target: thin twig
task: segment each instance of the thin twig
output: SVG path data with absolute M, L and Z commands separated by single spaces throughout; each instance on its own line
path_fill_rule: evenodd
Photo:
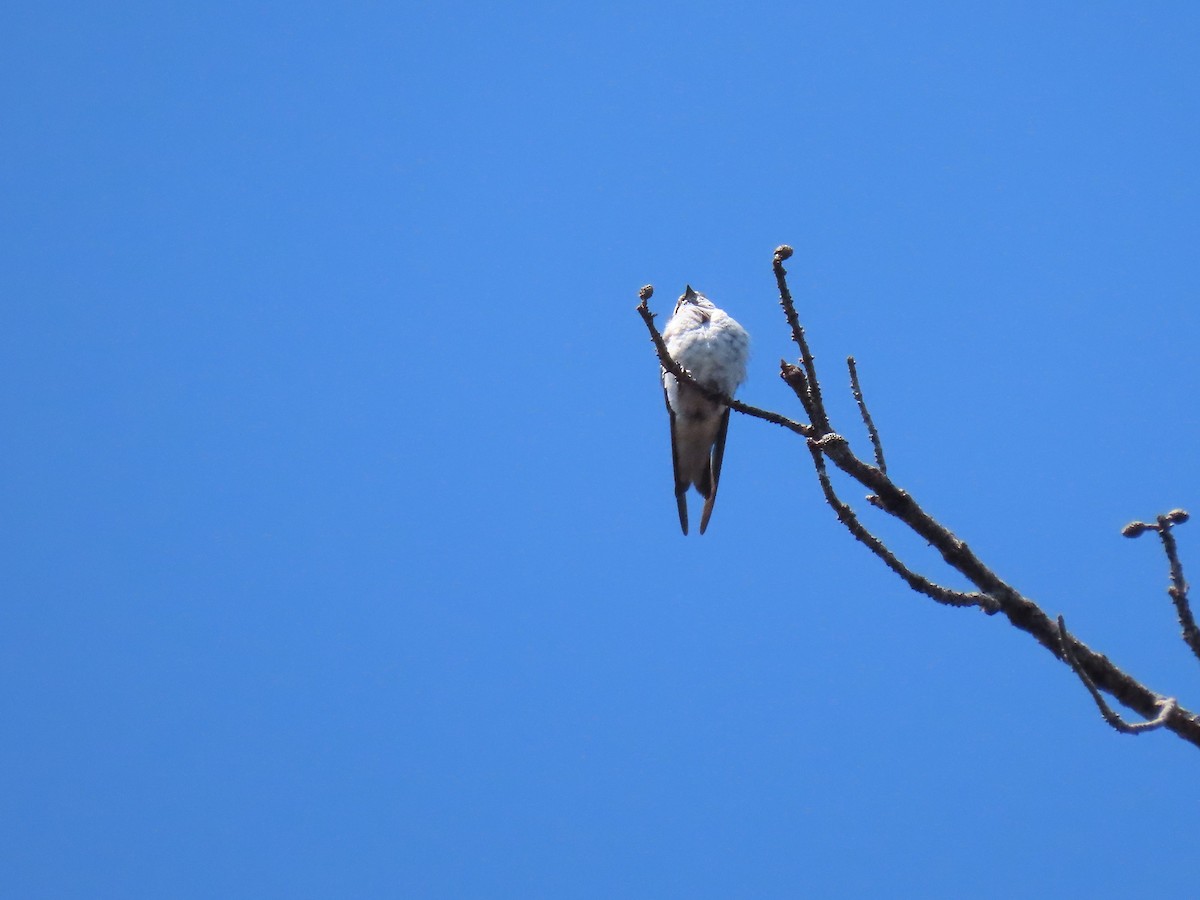
M 885 474 L 887 470 L 880 438 L 869 412 L 860 385 L 854 356 L 847 356 L 847 363 L 851 381 L 852 393 L 858 406 L 863 421 L 868 431 L 873 448 L 877 467 Z
M 833 487 L 826 468 L 821 445 L 836 440 L 844 440 L 840 435 L 828 434 L 818 441 L 811 438 L 807 442 L 818 478 L 826 499 L 835 512 L 838 518 L 851 534 L 879 558 L 914 590 L 927 596 L 939 603 L 957 607 L 978 606 L 990 615 L 999 611 L 999 605 L 995 599 L 983 593 L 957 591 L 937 584 L 909 569 L 875 536 L 864 527 L 853 510 L 838 497 Z
M 1191 610 L 1188 595 L 1189 587 L 1184 577 L 1182 566 L 1178 556 L 1178 549 L 1172 530 L 1174 526 L 1187 522 L 1190 517 L 1186 510 L 1176 509 L 1157 517 L 1156 523 L 1132 522 L 1121 531 L 1127 537 L 1136 537 L 1147 531 L 1157 531 L 1169 563 L 1170 585 L 1167 590 L 1176 609 L 1182 632 L 1182 638 L 1196 657 L 1200 660 L 1200 631 Z
M 752 406 L 737 400 L 696 381 L 688 371 L 682 367 L 673 359 L 653 321 L 655 314 L 649 310 L 647 302 L 654 292 L 652 286 L 648 285 L 639 290 L 641 301 L 637 308 L 638 312 L 648 329 L 658 357 L 663 368 L 683 383 L 691 385 L 712 401 L 723 404 L 740 413 L 778 425 L 804 437 L 810 437 L 813 432 L 810 426 L 796 422 L 779 414 Z
M 1188 595 L 1188 585 L 1184 578 L 1176 543 L 1170 525 L 1163 524 L 1159 535 L 1169 562 L 1171 585 L 1168 592 L 1176 608 L 1182 631 L 1183 638 L 1196 657 L 1200 660 L 1200 632 L 1191 610 Z
M 814 358 L 810 350 L 789 289 L 786 280 L 786 271 L 783 266 L 783 261 L 791 257 L 794 251 L 787 245 L 781 245 L 775 251 L 773 259 L 773 269 L 780 295 L 780 304 L 784 311 L 794 340 L 800 351 L 801 361 L 805 374 L 804 393 L 798 393 L 813 426 L 822 434 L 832 431 L 824 406 L 819 383 L 816 374 Z
M 1153 730 L 1165 725 L 1178 705 L 1174 698 L 1158 698 L 1160 711 L 1154 718 L 1140 723 L 1126 723 L 1106 702 L 1092 679 L 1080 665 L 1076 659 L 1072 645 L 1076 641 L 1067 633 L 1063 616 L 1059 615 L 1057 620 L 1059 643 L 1062 658 L 1067 662 L 1083 683 L 1093 698 L 1102 716 L 1108 724 L 1120 733 L 1129 734 L 1137 734 Z

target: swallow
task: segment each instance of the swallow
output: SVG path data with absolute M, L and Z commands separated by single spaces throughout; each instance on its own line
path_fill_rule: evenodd
M 683 535 L 688 535 L 687 489 L 693 486 L 704 499 L 700 533 L 705 532 L 713 509 L 720 477 L 731 410 L 725 404 L 712 401 L 691 385 L 681 383 L 665 369 L 662 374 L 665 401 L 669 415 L 676 501 Z M 671 356 L 697 383 L 730 397 L 745 379 L 749 350 L 749 336 L 740 324 L 688 285 L 679 299 L 662 335 Z

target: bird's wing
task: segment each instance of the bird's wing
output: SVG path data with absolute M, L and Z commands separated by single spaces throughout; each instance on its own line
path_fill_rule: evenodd
M 688 520 L 686 494 L 688 482 L 681 477 L 676 431 L 676 415 L 670 404 L 669 397 L 664 383 L 664 400 L 669 415 L 672 457 L 675 492 L 680 522 L 683 534 L 688 535 Z
M 727 433 L 731 410 L 726 408 L 722 417 L 716 436 L 710 459 L 710 489 L 704 505 L 699 533 L 704 534 L 715 502 L 722 465 Z

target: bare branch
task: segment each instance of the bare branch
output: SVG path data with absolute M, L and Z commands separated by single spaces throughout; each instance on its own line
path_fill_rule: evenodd
M 803 383 L 803 393 L 797 392 L 813 425 L 821 435 L 832 430 L 824 407 L 813 356 L 810 350 L 789 289 L 786 280 L 786 271 L 781 264 L 794 253 L 789 245 L 781 245 L 774 251 L 773 268 L 780 295 L 780 302 L 792 332 L 792 338 L 798 347 L 805 376 Z
M 1154 718 L 1140 723 L 1126 723 L 1107 703 L 1088 674 L 1077 662 L 1072 644 L 1078 643 L 1067 633 L 1063 616 L 1059 615 L 1057 622 L 1061 656 L 1075 672 L 1088 690 L 1106 722 L 1118 732 L 1126 734 L 1138 734 L 1156 729 L 1163 726 L 1178 707 L 1177 701 L 1173 698 L 1159 698 L 1158 704 L 1162 709 Z
M 921 508 L 913 497 L 894 483 L 885 473 L 855 456 L 844 439 L 820 444 L 821 452 L 842 471 L 874 493 L 874 504 L 900 520 L 934 547 L 948 564 L 962 574 L 983 593 L 997 602 L 1001 611 L 1013 626 L 1030 635 L 1058 658 L 1063 659 L 1057 625 L 1041 607 L 1001 579 L 965 543 Z M 1127 707 L 1152 720 L 1161 715 L 1161 696 L 1079 641 L 1072 639 L 1072 653 L 1076 668 L 1087 673 L 1093 684 Z M 1178 706 L 1164 720 L 1164 727 L 1200 748 L 1200 716 Z M 798 367 L 785 366 L 780 376 L 796 391 L 800 381 Z M 791 298 L 777 252 L 775 270 L 781 297 Z M 783 305 L 791 323 L 795 308 L 785 301 Z M 793 337 L 804 335 L 796 320 L 793 327 Z M 820 395 L 809 387 L 810 397 Z
M 1172 530 L 1173 524 L 1187 522 L 1188 514 L 1182 510 L 1176 510 L 1166 516 L 1159 517 L 1159 533 L 1169 564 L 1171 585 L 1168 592 L 1175 606 L 1182 630 L 1182 637 L 1195 656 L 1200 660 L 1200 632 L 1191 610 L 1188 595 L 1188 585 L 1184 578 L 1182 566 L 1178 556 L 1177 546 Z M 1173 521 L 1171 516 L 1178 516 Z
M 817 441 L 811 438 L 807 441 L 819 481 L 827 501 L 834 510 L 838 518 L 854 537 L 867 547 L 914 590 L 927 596 L 939 603 L 957 607 L 978 606 L 990 615 L 999 610 L 999 604 L 986 594 L 960 592 L 937 584 L 907 568 L 880 540 L 863 526 L 854 511 L 838 497 L 833 487 L 826 468 L 821 445 L 836 440 L 844 440 L 840 435 L 829 434 Z
M 788 288 L 783 262 L 793 254 L 785 244 L 776 250 L 773 265 L 783 309 L 800 353 L 800 367 L 782 362 L 780 376 L 793 389 L 813 424 L 798 423 L 777 414 L 746 405 L 700 385 L 671 358 L 646 303 L 653 289 L 643 288 L 638 309 L 649 331 L 663 369 L 714 400 L 753 417 L 778 424 L 806 439 L 824 495 L 845 527 L 912 588 L 942 604 L 978 606 L 991 614 L 999 610 L 1016 629 L 1028 634 L 1077 674 L 1092 694 L 1107 722 L 1128 734 L 1162 727 L 1200 748 L 1200 716 L 1152 690 L 1066 632 L 1062 619 L 1054 621 L 1042 608 L 999 577 L 965 543 L 923 509 L 909 493 L 898 486 L 885 472 L 881 445 L 862 399 L 852 358 L 849 362 L 853 390 L 872 438 L 877 466 L 856 457 L 844 438 L 833 431 L 826 413 L 812 355 Z M 905 567 L 888 548 L 862 525 L 853 511 L 836 495 L 824 463 L 827 458 L 841 471 L 872 492 L 867 500 L 902 522 L 937 550 L 946 562 L 978 588 L 978 593 L 957 592 L 937 584 Z M 1123 531 L 1130 537 L 1154 529 L 1161 535 L 1171 568 L 1170 596 L 1176 605 L 1189 647 L 1200 657 L 1200 634 L 1188 606 L 1187 590 L 1170 527 L 1186 520 L 1187 514 L 1179 509 L 1159 518 L 1157 524 L 1133 523 Z M 1104 701 L 1101 691 L 1148 720 L 1131 726 L 1120 719 Z
M 868 431 L 874 452 L 877 469 L 886 474 L 886 464 L 879 435 L 867 408 L 859 382 L 855 359 L 852 355 L 846 358 L 851 381 L 852 393 L 858 406 L 863 421 Z
M 1147 531 L 1157 531 L 1169 563 L 1170 584 L 1168 594 L 1175 606 L 1182 630 L 1182 638 L 1196 657 L 1200 660 L 1200 632 L 1191 610 L 1188 595 L 1189 588 L 1184 576 L 1175 539 L 1171 531 L 1174 526 L 1188 521 L 1189 515 L 1185 510 L 1176 509 L 1157 517 L 1156 523 L 1132 522 L 1122 529 L 1122 534 L 1131 538 L 1136 537 Z
M 687 370 L 682 367 L 671 357 L 668 349 L 654 323 L 655 314 L 649 310 L 647 301 L 653 295 L 653 286 L 647 285 L 639 290 L 640 301 L 637 310 L 648 329 L 661 365 L 665 370 L 673 375 L 681 382 L 693 386 L 711 400 L 723 404 L 740 413 L 776 424 L 806 438 L 812 434 L 811 426 L 793 421 L 779 414 L 752 406 L 737 400 L 696 381 Z

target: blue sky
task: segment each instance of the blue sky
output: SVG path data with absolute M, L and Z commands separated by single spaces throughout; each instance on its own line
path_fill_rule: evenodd
M 802 445 L 778 428 L 734 417 L 717 508 L 706 536 L 678 534 L 658 369 L 635 308 L 639 286 L 653 282 L 661 314 L 689 282 L 736 316 L 754 338 L 746 401 L 800 415 L 776 368 L 791 350 L 769 267 L 775 245 L 792 243 L 791 277 L 838 427 L 864 446 L 840 360 L 854 353 L 896 478 L 1008 579 L 1125 669 L 1195 708 L 1200 672 L 1178 637 L 1157 543 L 1119 538 L 1124 522 L 1199 502 L 1195 465 L 1200 221 L 1200 12 L 1190 4 L 895 4 L 204 4 L 35 4 L 5 15 L 2 248 L 3 575 L 0 894 L 24 897 L 405 897 L 1188 896 L 1200 805 L 1197 750 L 1170 735 L 1116 736 L 1066 669 L 999 618 L 941 608 L 907 591 L 840 528 L 822 502 Z M 929 550 L 868 515 L 912 563 L 943 576 Z M 1200 573 L 1195 524 L 1178 530 L 1185 566 Z

